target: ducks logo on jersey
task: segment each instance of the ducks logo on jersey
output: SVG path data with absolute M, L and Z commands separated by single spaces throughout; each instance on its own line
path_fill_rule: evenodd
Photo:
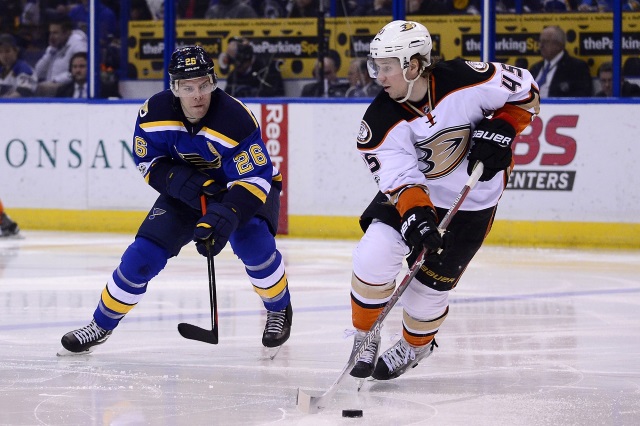
M 418 166 L 420 170 L 427 178 L 432 179 L 439 178 L 447 175 L 457 168 L 460 163 L 465 159 L 469 148 L 470 140 L 470 125 L 463 125 L 445 129 L 415 144 L 418 156 Z
M 465 61 L 466 64 L 475 71 L 481 73 L 486 72 L 489 68 L 489 64 L 484 62 Z
M 371 130 L 367 123 L 363 120 L 361 122 L 359 131 L 357 136 L 357 140 L 358 144 L 365 144 L 369 142 L 371 140 L 372 134 Z

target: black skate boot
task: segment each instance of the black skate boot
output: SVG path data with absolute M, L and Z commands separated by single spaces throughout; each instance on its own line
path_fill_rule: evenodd
M 16 222 L 12 220 L 3 212 L 0 216 L 0 237 L 18 237 L 20 230 Z
M 350 375 L 356 378 L 363 379 L 369 377 L 374 370 L 380 347 L 380 343 L 381 337 L 378 333 L 359 358 L 350 373 Z M 362 331 L 357 331 L 354 337 L 354 343 L 352 351 L 352 355 L 360 345 L 364 339 L 367 333 Z
M 104 343 L 112 333 L 112 330 L 106 330 L 97 325 L 93 319 L 90 324 L 81 328 L 67 333 L 62 337 L 61 341 L 63 348 L 58 352 L 58 356 L 87 354 L 92 352 L 95 346 Z
M 399 377 L 408 369 L 417 366 L 419 361 L 431 355 L 436 345 L 435 339 L 425 346 L 418 348 L 410 345 L 402 337 L 395 345 L 385 351 L 379 359 L 372 375 L 373 378 L 379 380 L 388 380 Z
M 270 348 L 278 347 L 284 344 L 288 339 L 290 335 L 292 320 L 292 307 L 290 301 L 286 308 L 280 311 L 267 311 L 267 318 L 265 328 L 263 333 L 262 342 L 263 346 Z

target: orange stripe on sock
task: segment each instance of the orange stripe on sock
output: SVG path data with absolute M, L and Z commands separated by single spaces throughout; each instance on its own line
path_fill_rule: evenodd
M 352 300 L 351 299 L 352 315 L 352 323 L 355 328 L 359 330 L 368 331 L 371 327 L 378 317 L 383 308 L 382 307 L 378 308 L 369 309 L 361 307 Z
M 411 345 L 417 347 L 425 346 L 429 343 L 434 339 L 434 335 L 421 336 L 417 336 L 409 334 L 406 329 L 403 328 L 403 336 L 406 341 Z

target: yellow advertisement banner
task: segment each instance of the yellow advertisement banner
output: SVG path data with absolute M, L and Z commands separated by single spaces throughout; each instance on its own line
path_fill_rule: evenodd
M 317 20 L 313 18 L 290 19 L 177 20 L 177 46 L 200 44 L 211 54 L 215 61 L 226 48 L 229 38 L 241 36 L 249 39 L 256 53 L 271 56 L 281 62 L 281 72 L 285 79 L 311 78 L 318 51 Z M 562 14 L 525 14 L 519 15 L 497 14 L 495 48 L 497 60 L 527 68 L 540 59 L 537 40 L 541 30 L 547 25 L 557 25 L 565 30 L 567 37 L 566 49 L 570 54 L 587 61 L 594 77 L 601 62 L 610 61 L 613 49 L 613 16 L 609 13 L 566 13 Z M 481 25 L 480 16 L 411 16 L 426 25 L 433 37 L 433 54 L 448 59 L 460 57 L 479 61 L 482 42 L 480 33 Z M 389 21 L 390 17 L 356 17 L 352 18 L 326 18 L 325 29 L 327 48 L 337 52 L 342 60 L 338 75 L 346 78 L 349 58 L 367 56 L 370 41 L 380 28 Z M 162 21 L 131 21 L 129 25 L 128 76 L 133 79 L 163 79 L 164 30 Z M 630 56 L 638 56 L 640 52 L 640 13 L 625 12 L 622 18 L 622 47 L 623 62 Z

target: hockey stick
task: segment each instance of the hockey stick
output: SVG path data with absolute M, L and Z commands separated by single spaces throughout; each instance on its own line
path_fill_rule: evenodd
M 314 395 L 299 388 L 297 396 L 297 406 L 300 411 L 310 414 L 316 413 L 321 409 L 325 407 L 328 400 L 336 391 L 339 385 L 349 371 L 353 368 L 368 346 L 381 331 L 383 321 L 404 292 L 417 273 L 424 262 L 427 254 L 426 248 L 423 248 L 418 257 L 392 295 L 390 299 L 382 311 L 361 343 L 353 353 L 338 377 L 327 391 L 319 395 Z M 482 174 L 484 167 L 482 163 L 478 162 L 467 182 L 440 223 L 438 229 L 442 235 L 445 231 L 464 200 L 469 192 L 475 185 Z
M 211 314 L 211 330 L 206 329 L 187 323 L 182 323 L 178 324 L 178 330 L 182 337 L 193 340 L 197 340 L 207 343 L 214 344 L 218 344 L 218 318 L 214 260 L 211 250 L 211 240 L 206 240 L 205 244 L 207 252 L 207 258 L 209 285 L 209 290 Z M 206 214 L 206 199 L 203 195 L 201 198 L 201 205 L 203 214 Z

